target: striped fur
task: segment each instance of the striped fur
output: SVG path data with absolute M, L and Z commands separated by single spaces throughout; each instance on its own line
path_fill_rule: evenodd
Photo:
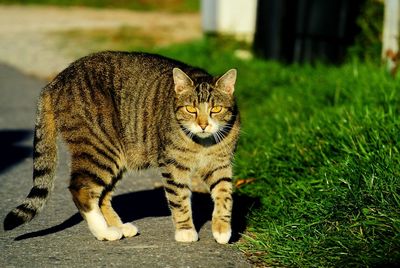
M 85 57 L 73 63 L 44 88 L 39 99 L 34 142 L 34 156 L 33 187 L 24 202 L 9 213 L 4 222 L 4 229 L 9 230 L 29 221 L 40 211 L 52 190 L 57 157 L 56 136 L 60 135 L 67 145 L 71 154 L 71 176 L 69 189 L 77 207 L 87 222 L 92 233 L 100 240 L 114 240 L 135 235 L 138 229 L 131 224 L 123 224 L 111 205 L 112 191 L 126 170 L 138 170 L 159 166 L 165 186 L 165 190 L 176 231 L 175 240 L 185 242 L 197 241 L 198 237 L 193 224 L 190 199 L 190 181 L 193 176 L 200 175 L 208 186 L 215 205 L 212 221 L 212 231 L 218 243 L 228 243 L 231 231 L 230 223 L 232 207 L 232 170 L 231 161 L 239 133 L 239 116 L 233 95 L 237 71 L 231 70 L 221 77 L 213 77 L 203 70 L 157 55 L 141 53 L 103 52 Z

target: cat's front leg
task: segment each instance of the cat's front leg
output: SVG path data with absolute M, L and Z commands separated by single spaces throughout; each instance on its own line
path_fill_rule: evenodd
M 232 169 L 230 165 L 226 165 L 224 166 L 218 167 L 208 173 L 205 178 L 205 181 L 209 188 L 212 198 L 214 202 L 214 208 L 212 216 L 212 232 L 214 237 L 217 242 L 221 244 L 225 244 L 229 242 L 232 233 L 231 226 L 231 218 L 233 202 L 232 195 L 232 184 L 231 180 L 232 174 Z
M 162 174 L 165 190 L 175 229 L 175 240 L 179 242 L 193 242 L 198 240 L 198 235 L 193 223 L 192 215 L 191 200 L 190 177 L 190 169 L 182 165 L 172 161 L 169 165 L 162 167 Z

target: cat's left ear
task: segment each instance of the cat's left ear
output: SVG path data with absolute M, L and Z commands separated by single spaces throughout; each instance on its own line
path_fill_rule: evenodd
M 234 91 L 234 88 L 236 80 L 237 74 L 237 70 L 235 69 L 230 69 L 222 76 L 218 79 L 216 83 L 216 87 L 220 89 L 222 91 L 230 95 L 232 95 Z
M 193 82 L 188 75 L 185 74 L 182 70 L 178 68 L 174 68 L 173 71 L 173 77 L 175 86 L 174 87 L 175 91 L 177 94 L 181 94 L 183 92 L 192 88 L 194 84 Z

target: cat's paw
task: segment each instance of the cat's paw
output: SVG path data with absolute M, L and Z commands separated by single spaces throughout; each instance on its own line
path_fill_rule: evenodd
M 216 241 L 220 244 L 227 244 L 229 242 L 231 235 L 231 230 L 224 232 L 213 232 L 213 236 Z
M 117 227 L 109 227 L 103 230 L 99 231 L 98 231 L 94 234 L 97 239 L 99 240 L 103 240 L 112 241 L 119 240 L 123 237 L 123 233 L 121 229 Z
M 212 231 L 214 239 L 220 244 L 226 244 L 229 242 L 232 232 L 230 224 L 219 220 L 214 220 L 212 226 Z
M 125 223 L 120 227 L 122 231 L 124 237 L 132 237 L 138 234 L 138 232 L 139 232 L 137 227 L 131 223 Z
M 183 230 L 176 230 L 175 235 L 175 240 L 179 242 L 194 242 L 198 240 L 198 235 L 195 229 L 185 229 Z

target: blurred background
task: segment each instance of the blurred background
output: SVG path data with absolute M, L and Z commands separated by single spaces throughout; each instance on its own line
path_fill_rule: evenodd
M 398 267 L 400 260 L 400 85 L 397 73 L 398 58 L 400 0 L 115 0 L 0 0 L 0 64 L 11 66 L 19 72 L 40 78 L 40 83 L 47 81 L 79 57 L 101 50 L 147 51 L 161 54 L 204 68 L 214 75 L 221 74 L 231 68 L 238 68 L 238 78 L 235 92 L 241 112 L 242 131 L 234 163 L 235 193 L 256 200 L 246 216 L 247 229 L 234 247 L 240 249 L 257 267 Z M 0 72 L 0 92 L 3 103 L 0 108 L 0 122 L 4 127 L 14 129 L 1 139 L 4 160 L 19 152 L 6 144 L 28 139 L 24 133 L 30 133 L 33 123 L 25 106 L 33 106 L 34 98 L 25 100 L 39 92 L 40 86 L 35 82 L 35 94 L 18 95 L 33 89 L 21 89 L 19 82 L 27 77 L 12 79 L 14 72 Z M 22 150 L 20 160 L 30 160 L 29 147 Z M 17 117 L 22 123 L 16 127 Z
M 209 38 L 225 39 L 226 46 L 235 46 L 235 55 L 243 58 L 260 57 L 289 63 L 298 62 L 322 62 L 338 64 L 351 57 L 372 61 L 380 61 L 383 26 L 383 1 L 376 0 L 332 1 L 306 0 L 270 0 L 266 1 L 248 0 L 139 0 L 135 1 L 117 0 L 94 1 L 90 0 L 0 0 L 3 5 L 0 9 L 0 33 L 2 37 L 0 44 L 0 60 L 23 69 L 29 73 L 43 77 L 52 77 L 76 58 L 98 50 L 153 50 L 173 44 L 202 39 L 205 35 Z

